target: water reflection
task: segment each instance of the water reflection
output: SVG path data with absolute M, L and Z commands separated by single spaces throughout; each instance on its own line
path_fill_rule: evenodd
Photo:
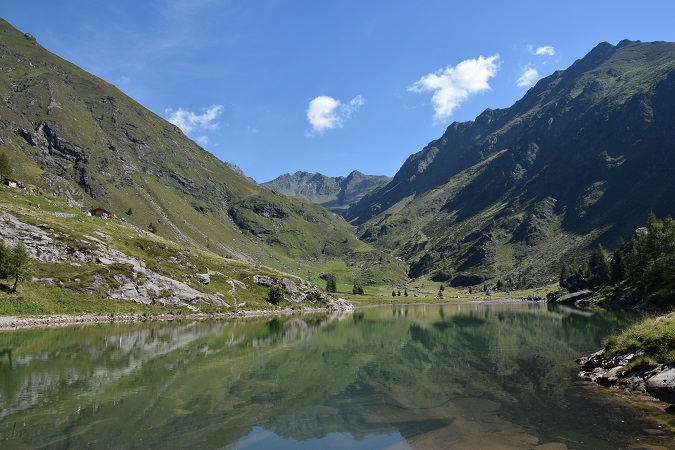
M 57 448 L 87 447 L 310 448 L 419 448 L 460 447 L 518 448 L 545 445 L 561 448 L 618 448 L 636 442 L 672 446 L 672 435 L 653 433 L 652 426 L 609 397 L 589 391 L 573 379 L 573 359 L 598 347 L 608 331 L 621 328 L 634 319 L 624 313 L 590 313 L 567 309 L 548 310 L 545 305 L 518 304 L 510 305 L 485 305 L 403 306 L 360 310 L 350 316 L 313 315 L 223 322 L 131 324 L 0 333 L 0 385 L 0 438 L 4 448 L 52 447 Z

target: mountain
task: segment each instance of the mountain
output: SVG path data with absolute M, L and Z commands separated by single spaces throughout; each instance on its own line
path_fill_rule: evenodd
M 299 171 L 293 174 L 284 174 L 275 179 L 261 184 L 277 192 L 291 196 L 304 198 L 315 203 L 318 203 L 338 214 L 344 215 L 349 207 L 359 201 L 362 197 L 376 188 L 392 181 L 389 176 L 365 175 L 357 171 L 353 171 L 347 176 L 329 177 L 319 173 L 311 173 Z
M 22 33 L 0 18 L 0 152 L 5 152 L 11 161 L 16 176 L 24 183 L 87 208 L 101 207 L 143 229 L 153 229 L 161 236 L 191 248 L 208 249 L 218 254 L 299 274 L 326 264 L 333 268 L 338 260 L 352 279 L 369 270 L 375 261 L 381 278 L 405 278 L 405 267 L 391 257 L 357 240 L 350 225 L 324 208 L 302 199 L 285 197 L 255 183 L 190 140 L 175 126 L 143 107 L 116 88 L 42 48 L 29 33 Z
M 395 253 L 411 264 L 411 277 L 429 273 L 436 281 L 447 280 L 456 285 L 474 285 L 499 279 L 515 285 L 537 285 L 556 278 L 562 260 L 577 265 L 597 243 L 611 249 L 643 224 L 651 211 L 661 218 L 675 211 L 675 43 L 658 42 L 650 43 L 623 41 L 616 46 L 603 42 L 569 68 L 542 79 L 510 108 L 483 111 L 474 121 L 450 124 L 442 137 L 408 158 L 390 183 L 366 196 L 346 213 L 346 218 L 358 226 L 361 238 Z

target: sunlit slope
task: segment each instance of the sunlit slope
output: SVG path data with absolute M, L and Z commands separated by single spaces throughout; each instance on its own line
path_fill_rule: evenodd
M 221 255 L 297 272 L 299 265 L 317 266 L 354 252 L 374 252 L 371 260 L 388 259 L 392 269 L 386 278 L 405 278 L 404 267 L 391 257 L 364 245 L 354 238 L 351 227 L 337 216 L 310 202 L 278 195 L 233 170 L 189 139 L 176 127 L 137 103 L 113 86 L 46 51 L 30 35 L 21 33 L 0 19 L 0 90 L 3 96 L 0 106 L 0 151 L 9 155 L 16 179 L 89 208 L 102 207 L 142 228 L 154 228 L 157 234 L 187 246 L 210 250 Z M 353 276 L 362 268 L 355 268 Z

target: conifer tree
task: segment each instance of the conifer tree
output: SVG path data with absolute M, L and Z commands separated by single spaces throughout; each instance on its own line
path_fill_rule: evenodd
M 613 284 L 619 283 L 626 278 L 627 270 L 626 265 L 621 248 L 617 248 L 614 252 L 612 257 L 611 264 L 611 280 Z
M 607 284 L 610 280 L 610 268 L 601 244 L 599 244 L 590 255 L 588 265 L 590 273 L 592 279 L 599 284 Z
M 24 243 L 20 241 L 9 255 L 9 259 L 8 263 L 2 264 L 5 271 L 5 277 L 14 280 L 11 290 L 14 294 L 17 290 L 17 286 L 19 282 L 29 279 L 32 273 L 30 256 Z
M 336 280 L 334 275 L 329 273 L 326 277 L 326 291 L 329 292 L 333 293 L 337 292 Z
M 11 165 L 7 156 L 5 152 L 3 152 L 0 156 L 0 182 L 5 178 L 11 176 L 12 172 Z
M 563 288 L 567 289 L 568 285 L 567 281 L 572 275 L 572 271 L 570 267 L 567 263 L 563 262 L 561 268 L 561 270 L 559 280 L 559 285 Z

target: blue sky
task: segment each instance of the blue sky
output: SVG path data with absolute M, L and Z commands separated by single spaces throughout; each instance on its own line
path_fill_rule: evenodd
M 472 2 L 389 0 L 383 1 L 255 0 L 120 0 L 101 2 L 78 0 L 28 0 L 5 2 L 0 8 L 0 16 L 22 31 L 32 33 L 43 47 L 113 84 L 153 112 L 179 125 L 188 136 L 221 159 L 236 164 L 259 183 L 299 170 L 337 176 L 354 171 L 393 176 L 406 158 L 440 136 L 451 122 L 473 120 L 483 109 L 510 107 L 538 79 L 565 68 L 603 41 L 616 45 L 620 40 L 675 41 L 675 3 L 671 0 L 633 2 L 618 0 L 549 2 L 533 1 L 494 1 Z

